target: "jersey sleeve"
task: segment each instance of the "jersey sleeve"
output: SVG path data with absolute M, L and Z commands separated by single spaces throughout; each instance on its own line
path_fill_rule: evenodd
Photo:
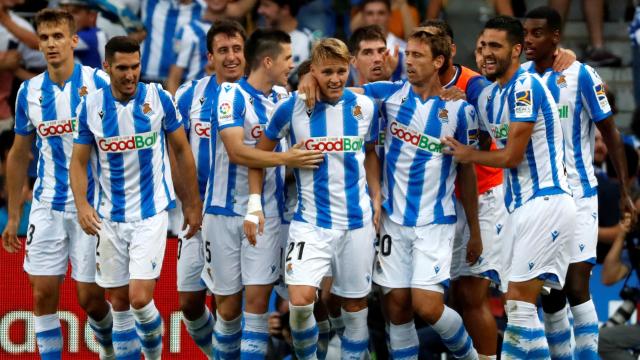
M 94 137 L 92 132 L 90 131 L 87 120 L 87 109 L 86 98 L 82 98 L 80 105 L 79 103 L 78 119 L 78 123 L 77 128 L 74 132 L 74 143 L 83 144 L 87 145 L 94 143 Z
M 264 132 L 265 136 L 271 140 L 276 141 L 285 137 L 289 134 L 293 112 L 293 110 L 297 97 L 297 93 L 295 93 L 286 100 L 279 103 L 276 108 Z
M 477 115 L 474 107 L 465 101 L 458 109 L 457 116 L 458 121 L 455 134 L 455 138 L 460 142 L 467 145 L 474 146 L 478 145 L 478 126 Z
M 365 143 L 370 144 L 374 143 L 378 141 L 380 126 L 380 121 L 379 108 L 377 102 L 372 101 L 372 112 L 371 116 L 372 118 L 367 135 L 365 139 Z
M 581 66 L 578 78 L 578 90 L 586 106 L 585 107 L 592 121 L 597 122 L 604 120 L 612 115 L 611 107 L 606 96 L 605 86 L 600 77 L 592 67 L 583 64 Z
M 241 127 L 244 125 L 245 105 L 244 98 L 240 92 L 234 84 L 226 83 L 221 85 L 221 90 L 218 99 L 218 104 L 214 111 L 216 111 L 216 117 L 212 119 L 216 121 L 218 131 L 222 130 L 228 127 L 235 127 L 233 126 Z
M 108 75 L 103 71 L 99 69 L 95 69 L 94 72 L 93 76 L 96 87 L 98 89 L 104 88 L 109 86 L 110 84 L 110 79 Z
M 182 118 L 176 108 L 176 106 L 170 94 L 159 85 L 156 85 L 158 91 L 158 95 L 160 99 L 164 113 L 163 123 L 163 127 L 166 133 L 170 133 L 173 132 L 182 126 Z
M 15 119 L 14 131 L 17 134 L 25 136 L 32 134 L 35 130 L 35 128 L 31 122 L 28 115 L 29 111 L 27 97 L 29 80 L 23 82 L 18 91 L 16 100 Z
M 510 112 L 510 122 L 535 122 L 542 104 L 545 100 L 546 95 L 545 94 L 541 84 L 532 77 L 525 79 L 517 79 L 511 94 L 508 97 L 508 104 Z
M 401 81 L 394 82 L 388 81 L 379 81 L 374 83 L 365 84 L 363 87 L 365 95 L 377 100 L 383 100 L 387 98 L 395 92 L 399 90 L 405 84 Z
M 182 121 L 186 130 L 190 129 L 190 114 L 191 106 L 193 98 L 194 86 L 194 82 L 189 82 L 180 86 L 175 95 L 178 110 L 182 118 Z
M 477 106 L 479 97 L 481 93 L 490 83 L 484 76 L 476 76 L 471 78 L 467 84 L 466 94 L 467 100 L 472 106 Z

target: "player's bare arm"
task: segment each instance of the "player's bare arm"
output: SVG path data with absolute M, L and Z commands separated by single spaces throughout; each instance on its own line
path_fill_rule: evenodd
M 181 82 L 185 69 L 175 64 L 172 64 L 169 70 L 169 73 L 167 77 L 166 84 L 167 91 L 168 91 L 175 96 L 177 89 L 181 86 Z
M 376 231 L 379 231 L 381 212 L 381 195 L 380 174 L 381 170 L 379 157 L 377 155 L 375 149 L 375 145 L 367 144 L 365 150 L 365 156 L 364 165 L 366 173 L 367 185 L 372 203 L 374 212 L 373 217 L 373 221 Z
M 195 163 L 191 150 L 184 131 L 183 132 L 181 127 L 176 131 L 169 133 L 167 137 L 171 150 L 174 154 L 176 160 L 175 164 L 182 180 L 178 181 L 180 185 L 176 187 L 176 191 L 183 204 L 183 209 L 184 221 L 183 230 L 189 227 L 185 238 L 190 239 L 201 228 L 202 220 L 202 202 L 199 196 Z
M 470 238 L 467 247 L 466 262 L 472 265 L 477 261 L 483 250 L 478 215 L 478 205 L 477 182 L 474 164 L 458 164 L 458 174 L 457 178 L 459 182 L 460 198 L 467 220 L 470 232 Z
M 637 211 L 633 201 L 629 193 L 629 189 L 627 169 L 627 162 L 621 137 L 612 116 L 602 121 L 596 123 L 597 128 L 601 133 L 610 155 L 612 161 L 620 182 L 621 207 L 622 213 L 628 213 L 631 215 L 632 223 L 635 223 Z
M 285 165 L 292 168 L 315 169 L 324 158 L 323 154 L 319 151 L 303 150 L 300 145 L 294 146 L 286 152 L 276 152 L 260 150 L 261 149 L 245 145 L 243 139 L 243 128 L 239 127 L 231 127 L 220 130 L 220 135 L 230 159 L 232 163 L 252 168 L 264 168 Z
M 523 160 L 527 145 L 533 132 L 534 122 L 512 122 L 509 126 L 509 130 L 507 144 L 505 148 L 491 151 L 483 151 L 477 150 L 470 146 L 465 145 L 450 137 L 444 137 L 443 144 L 447 147 L 442 151 L 446 154 L 454 156 L 457 161 L 464 164 L 469 163 L 474 163 L 486 166 L 501 168 L 514 168 L 520 164 Z
M 576 53 L 569 49 L 562 48 L 558 48 L 555 53 L 553 65 L 552 67 L 554 71 L 559 72 L 563 71 L 569 68 L 577 59 Z
M 21 244 L 17 237 L 17 232 L 20 220 L 21 210 L 23 203 L 22 190 L 27 178 L 27 171 L 29 164 L 29 155 L 31 152 L 31 148 L 34 135 L 23 136 L 16 133 L 12 147 L 8 154 L 7 161 L 7 168 L 11 175 L 6 177 L 6 184 L 8 196 L 8 221 L 2 234 L 3 246 L 5 250 L 11 253 L 17 252 L 20 248 Z
M 74 143 L 69 169 L 70 177 L 70 183 L 76 205 L 78 220 L 84 232 L 90 235 L 97 235 L 100 229 L 100 225 L 101 221 L 99 215 L 87 200 L 87 194 L 88 180 L 87 167 L 92 149 L 91 145 Z

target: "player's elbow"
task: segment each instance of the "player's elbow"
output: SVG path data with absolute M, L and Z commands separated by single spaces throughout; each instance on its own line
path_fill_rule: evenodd
M 504 163 L 506 168 L 514 168 L 518 166 L 523 160 L 524 156 L 524 154 L 517 154 L 513 152 L 508 152 L 506 155 Z

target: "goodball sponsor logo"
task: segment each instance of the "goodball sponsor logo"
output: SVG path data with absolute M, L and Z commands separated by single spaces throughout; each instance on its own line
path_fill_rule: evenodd
M 150 132 L 128 136 L 122 136 L 99 139 L 98 144 L 101 151 L 109 153 L 119 153 L 152 148 L 157 142 L 158 138 L 158 132 Z
M 37 131 L 40 137 L 44 138 L 52 136 L 72 135 L 76 127 L 76 118 L 71 119 L 48 121 L 44 121 L 40 123 L 37 127 Z
M 313 137 L 306 140 L 304 144 L 307 150 L 316 150 L 324 153 L 331 152 L 358 152 L 363 149 L 364 141 L 363 137 L 353 136 L 346 136 L 344 137 Z

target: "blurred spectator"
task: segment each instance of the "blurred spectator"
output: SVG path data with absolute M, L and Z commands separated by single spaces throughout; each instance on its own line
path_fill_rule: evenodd
M 77 32 L 79 39 L 78 45 L 74 51 L 75 56 L 77 61 L 84 65 L 100 69 L 104 60 L 104 50 L 107 40 L 106 34 L 96 26 L 97 22 L 98 12 L 82 0 L 62 0 L 60 3 L 61 7 L 73 15 L 76 24 Z
M 311 30 L 301 27 L 296 17 L 301 6 L 301 2 L 297 0 L 260 0 L 258 10 L 258 14 L 263 17 L 267 27 L 274 28 L 288 33 L 291 37 L 292 52 L 294 67 L 290 74 L 290 82 L 294 89 L 297 84 L 297 67 L 304 61 L 309 58 L 313 42 L 319 38 L 319 33 L 314 34 Z
M 581 61 L 595 67 L 608 66 L 621 66 L 621 58 L 613 54 L 604 48 L 603 30 L 604 12 L 604 0 L 582 0 L 582 7 L 589 35 L 589 46 L 586 54 Z M 549 5 L 558 11 L 562 16 L 563 21 L 565 22 L 570 8 L 571 0 L 550 0 Z
M 391 4 L 389 0 L 363 0 L 361 9 L 362 21 L 359 25 L 356 18 L 352 23 L 352 30 L 358 28 L 353 26 L 354 22 L 359 26 L 377 25 L 381 27 L 386 36 L 386 45 L 393 55 L 398 55 L 398 64 L 390 80 L 394 81 L 402 79 L 406 79 L 406 68 L 404 62 L 404 52 L 406 48 L 406 42 L 389 32 L 389 24 L 391 8 Z M 415 23 L 412 28 L 416 25 Z
M 301 26 L 309 29 L 320 37 L 325 37 L 334 36 L 336 33 L 336 14 L 341 12 L 335 8 L 339 6 L 339 0 L 299 0 L 300 3 L 305 3 L 301 7 L 299 12 L 297 18 Z
M 636 107 L 640 106 L 640 6 L 636 6 L 634 17 L 629 25 L 628 29 L 631 42 L 632 55 L 634 98 Z M 636 125 L 639 125 L 638 129 L 634 129 L 635 135 L 640 138 L 640 122 Z M 636 115 L 634 113 L 634 121 Z M 636 114 L 638 111 L 636 108 Z
M 429 0 L 428 4 L 426 17 L 429 20 L 438 18 L 443 10 L 445 1 L 443 0 Z M 512 7 L 511 0 L 495 0 L 494 3 L 495 8 L 495 12 L 499 15 L 503 15 L 514 16 L 514 12 Z
M 0 0 L 0 26 L 13 35 L 16 39 L 33 49 L 38 49 L 38 39 L 30 25 L 26 26 L 25 21 L 21 18 L 18 17 L 9 10 L 13 7 L 24 3 L 24 0 Z
M 407 39 L 415 27 L 420 21 L 420 16 L 418 11 L 415 6 L 410 5 L 408 0 L 391 0 L 390 5 L 390 12 L 388 24 L 388 30 L 396 36 L 402 39 Z M 351 21 L 351 26 L 352 30 L 362 26 L 362 12 L 360 11 L 355 13 Z M 361 1 L 354 1 L 360 5 Z

